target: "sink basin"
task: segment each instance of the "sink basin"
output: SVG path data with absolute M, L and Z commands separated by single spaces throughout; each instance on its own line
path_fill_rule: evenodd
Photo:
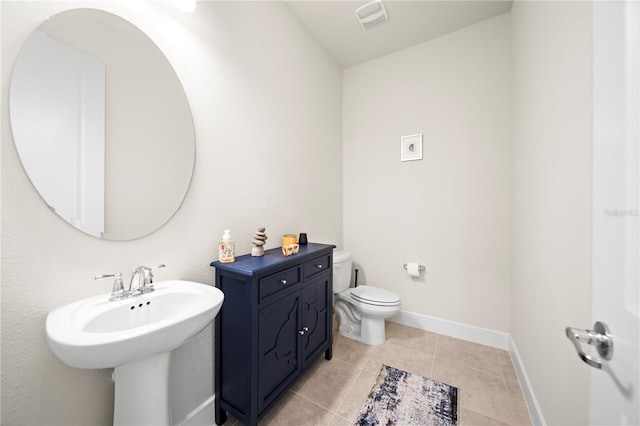
M 88 369 L 115 368 L 115 384 L 114 424 L 132 424 L 171 425 L 168 396 L 168 380 L 170 352 L 204 329 L 215 317 L 222 305 L 225 296 L 219 289 L 208 285 L 179 280 L 154 282 L 154 291 L 117 301 L 109 301 L 110 294 L 99 295 L 71 303 L 51 311 L 46 319 L 46 332 L 48 344 L 55 355 L 62 361 L 72 367 Z
M 170 351 L 178 347 L 205 328 L 214 318 L 223 303 L 224 296 L 220 290 L 212 286 L 186 281 L 173 280 L 154 283 L 155 291 L 118 301 L 109 301 L 110 294 L 95 296 L 57 308 L 49 313 L 46 323 L 47 340 L 53 352 L 60 360 L 72 367 L 94 369 L 115 367 L 148 355 Z

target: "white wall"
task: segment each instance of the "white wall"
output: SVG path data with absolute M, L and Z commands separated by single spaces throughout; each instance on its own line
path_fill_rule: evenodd
M 344 201 L 344 247 L 353 252 L 354 261 L 359 269 L 359 282 L 387 288 L 401 295 L 403 310 L 503 332 L 509 332 L 512 231 L 512 177 L 510 133 L 510 16 L 505 14 L 441 37 L 345 70 L 343 103 Z M 423 132 L 423 161 L 400 162 L 400 137 Z M 427 267 L 420 279 L 411 279 L 402 267 L 406 261 L 417 261 Z
M 182 15 L 168 2 L 91 2 L 2 2 L 2 170 L 2 424 L 108 424 L 112 421 L 113 389 L 109 370 L 96 371 L 73 369 L 59 362 L 46 346 L 44 328 L 46 313 L 57 306 L 89 296 L 110 291 L 111 283 L 92 280 L 96 274 L 130 270 L 137 265 L 165 263 L 169 266 L 155 275 L 159 279 L 186 279 L 213 284 L 213 269 L 207 265 L 217 257 L 216 246 L 224 228 L 232 229 L 239 253 L 249 253 L 252 234 L 257 226 L 266 226 L 269 237 L 267 248 L 278 246 L 278 234 L 306 231 L 312 241 L 342 244 L 341 107 L 341 71 L 315 43 L 283 3 L 199 2 L 196 14 Z M 48 210 L 31 185 L 17 158 L 8 120 L 8 90 L 12 67 L 22 42 L 47 16 L 76 7 L 100 8 L 119 15 L 141 28 L 167 56 L 182 82 L 193 111 L 197 143 L 195 173 L 184 205 L 167 225 L 149 236 L 132 242 L 113 242 L 98 240 L 78 232 Z M 172 360 L 172 415 L 177 422 L 212 395 L 213 332 L 211 327 L 176 351 Z
M 534 2 L 516 1 L 512 7 L 513 49 L 513 144 L 515 211 L 514 268 L 511 331 L 545 420 L 549 424 L 587 424 L 589 409 L 589 368 L 578 360 L 573 347 L 564 335 L 564 328 L 570 325 L 584 327 L 590 326 L 591 258 L 591 6 L 589 2 Z

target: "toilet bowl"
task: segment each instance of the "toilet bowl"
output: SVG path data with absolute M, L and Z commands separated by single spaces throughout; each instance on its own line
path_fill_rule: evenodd
M 351 253 L 344 251 L 335 251 L 333 258 L 334 311 L 338 314 L 340 321 L 339 331 L 341 335 L 371 345 L 378 345 L 385 342 L 385 319 L 394 315 L 400 311 L 400 298 L 397 294 L 385 289 L 367 285 L 363 285 L 353 288 L 349 287 L 350 283 L 352 266 Z

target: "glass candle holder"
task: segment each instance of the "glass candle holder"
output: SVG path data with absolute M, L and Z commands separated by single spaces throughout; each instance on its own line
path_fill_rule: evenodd
M 294 234 L 284 234 L 282 238 L 282 246 L 285 247 L 295 244 L 297 244 L 297 236 Z

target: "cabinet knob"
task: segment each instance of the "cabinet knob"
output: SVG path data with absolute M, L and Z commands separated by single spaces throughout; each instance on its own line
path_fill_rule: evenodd
M 280 280 L 281 284 L 285 285 L 287 284 L 287 280 L 286 279 L 282 279 Z
M 305 335 L 304 334 L 309 331 L 309 328 L 305 326 L 306 327 L 302 327 L 302 329 L 297 332 L 301 335 Z
M 322 264 L 317 264 L 315 265 L 317 269 L 321 269 L 322 268 Z

